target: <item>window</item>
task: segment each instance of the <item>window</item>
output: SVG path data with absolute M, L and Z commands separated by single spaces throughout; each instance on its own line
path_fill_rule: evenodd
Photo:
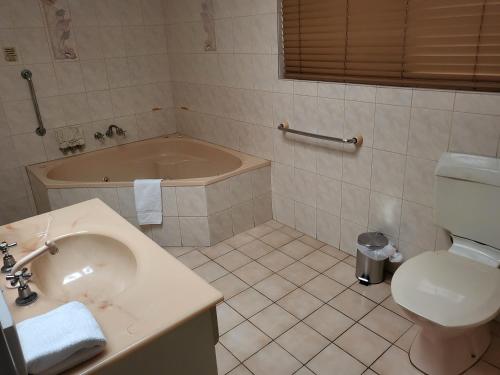
M 281 39 L 280 66 L 282 78 L 335 81 L 386 85 L 500 91 L 500 0 L 281 0 Z

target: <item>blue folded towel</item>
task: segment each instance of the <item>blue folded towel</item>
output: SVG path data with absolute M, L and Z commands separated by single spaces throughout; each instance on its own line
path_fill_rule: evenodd
M 104 350 L 106 340 L 97 322 L 89 310 L 82 303 L 74 301 L 61 306 L 47 313 L 20 322 L 16 326 L 28 372 L 32 374 L 57 374 L 78 364 L 96 355 Z

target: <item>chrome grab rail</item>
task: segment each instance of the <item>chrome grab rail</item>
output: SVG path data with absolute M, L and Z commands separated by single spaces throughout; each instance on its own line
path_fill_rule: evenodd
M 32 73 L 29 69 L 25 69 L 21 71 L 21 77 L 26 80 L 27 80 L 36 115 L 39 126 L 36 129 L 36 134 L 40 136 L 44 136 L 46 134 L 46 130 L 44 126 L 37 99 L 32 79 Z
M 340 138 L 311 133 L 293 129 L 289 128 L 288 123 L 282 123 L 278 125 L 278 129 L 284 132 L 296 134 L 309 137 L 325 140 L 331 141 L 339 143 L 354 144 L 352 145 L 360 146 L 363 142 L 363 137 L 360 135 L 350 138 Z

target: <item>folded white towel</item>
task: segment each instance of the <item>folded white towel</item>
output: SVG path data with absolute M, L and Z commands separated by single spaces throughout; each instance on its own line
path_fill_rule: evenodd
M 158 224 L 162 224 L 162 208 L 161 185 L 161 179 L 142 179 L 134 181 L 134 188 L 135 204 L 137 215 L 139 225 Z
M 32 374 L 57 374 L 82 362 L 96 355 L 104 350 L 106 341 L 99 325 L 91 313 L 82 303 L 74 301 L 61 306 L 47 313 L 20 322 L 16 326 L 28 372 Z

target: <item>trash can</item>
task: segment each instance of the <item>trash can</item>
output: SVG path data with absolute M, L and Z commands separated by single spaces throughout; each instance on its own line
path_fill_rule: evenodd
M 394 248 L 384 234 L 379 232 L 367 232 L 359 235 L 357 243 L 356 276 L 360 283 L 365 285 L 381 283 L 384 279 L 384 265 L 389 256 L 394 252 Z

